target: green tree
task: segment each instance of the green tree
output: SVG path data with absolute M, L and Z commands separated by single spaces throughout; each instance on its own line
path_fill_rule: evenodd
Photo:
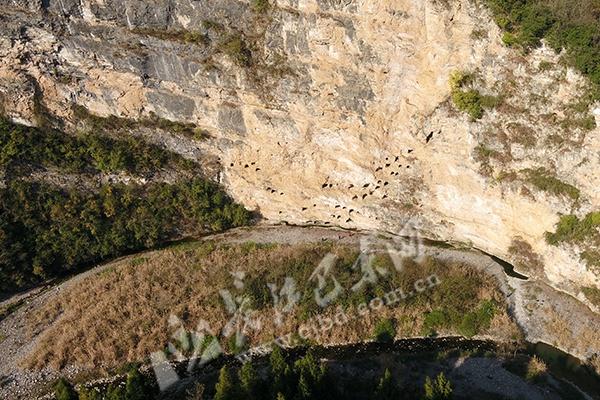
M 81 388 L 79 391 L 79 400 L 101 400 L 102 396 L 98 391 L 93 388 L 89 389 L 85 388 Z
M 442 400 L 451 399 L 453 390 L 450 382 L 445 376 L 442 371 L 433 381 L 430 377 L 427 377 L 424 386 L 425 394 L 423 398 L 425 400 Z
M 374 394 L 374 400 L 397 400 L 399 396 L 399 392 L 394 382 L 391 374 L 389 370 L 390 369 L 386 369 L 383 375 L 379 381 Z
M 319 399 L 324 397 L 325 392 L 324 381 L 326 373 L 325 368 L 319 361 L 311 349 L 309 350 L 306 355 L 294 363 L 294 372 L 298 379 L 298 393 L 301 399 Z
M 385 343 L 393 341 L 396 335 L 396 329 L 392 320 L 386 319 L 378 322 L 375 328 L 374 337 L 376 341 Z
M 285 359 L 282 349 L 278 346 L 274 346 L 269 359 L 269 368 L 272 381 L 272 385 L 271 385 L 274 395 L 278 393 L 285 394 L 288 386 L 288 377 L 290 374 L 290 368 Z
M 147 389 L 144 377 L 142 376 L 137 368 L 132 368 L 127 375 L 126 386 L 125 393 L 126 391 L 126 400 L 143 400 L 148 398 L 148 389 Z
M 236 383 L 233 379 L 231 374 L 227 366 L 223 366 L 220 371 L 219 377 L 218 381 L 215 386 L 215 395 L 214 400 L 236 400 L 239 398 L 238 394 L 239 392 Z
M 238 374 L 241 389 L 244 399 L 254 399 L 258 397 L 258 385 L 259 381 L 255 370 L 251 362 L 246 362 L 239 371 Z
M 197 383 L 192 389 L 188 390 L 186 398 L 186 400 L 202 400 L 204 394 L 205 388 L 203 384 Z
M 61 378 L 55 383 L 54 388 L 55 396 L 56 400 L 76 400 L 80 398 L 77 393 L 72 386 L 69 381 L 68 382 L 65 378 Z

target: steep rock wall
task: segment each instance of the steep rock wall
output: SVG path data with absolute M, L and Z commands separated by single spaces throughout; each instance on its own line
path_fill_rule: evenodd
M 582 215 L 600 208 L 600 129 L 589 130 L 560 122 L 572 119 L 567 105 L 577 101 L 587 82 L 558 63 L 559 57 L 545 47 L 525 56 L 502 46 L 499 32 L 484 8 L 469 1 L 397 0 L 279 0 L 266 12 L 255 11 L 248 2 L 233 0 L 198 1 L 194 0 L 46 0 L 38 2 L 0 0 L 2 23 L 0 39 L 0 98 L 4 112 L 15 120 L 35 125 L 40 109 L 73 127 L 72 104 L 77 104 L 98 115 L 136 119 L 154 113 L 162 118 L 193 123 L 209 132 L 210 138 L 193 143 L 202 156 L 218 156 L 222 167 L 220 179 L 235 198 L 270 220 L 400 232 L 407 220 L 415 221 L 430 238 L 465 242 L 502 258 L 515 259 L 515 243 L 525 247 L 527 260 L 535 266 L 523 271 L 578 296 L 581 286 L 600 285 L 599 273 L 580 259 L 577 246 L 549 246 L 544 239 L 544 232 L 553 230 L 560 213 Z M 450 101 L 449 75 L 455 70 L 476 71 L 476 86 L 484 93 L 502 97 L 502 103 L 475 122 L 455 110 Z M 524 178 L 524 171 L 541 167 L 581 191 L 578 200 L 538 190 Z

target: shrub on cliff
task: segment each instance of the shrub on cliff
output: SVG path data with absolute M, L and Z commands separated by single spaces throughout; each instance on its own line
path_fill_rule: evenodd
M 260 13 L 266 13 L 270 7 L 269 1 L 267 0 L 252 0 L 252 8 L 255 12 Z

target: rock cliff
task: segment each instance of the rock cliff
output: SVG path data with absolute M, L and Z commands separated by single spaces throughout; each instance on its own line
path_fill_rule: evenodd
M 219 161 L 218 177 L 235 199 L 258 211 L 269 221 L 400 232 L 408 220 L 414 221 L 429 238 L 466 243 L 514 263 L 522 273 L 541 279 L 584 300 L 581 288 L 600 286 L 600 268 L 580 257 L 585 248 L 572 244 L 549 245 L 543 235 L 554 230 L 561 214 L 583 216 L 600 208 L 600 130 L 592 122 L 600 120 L 600 108 L 577 109 L 587 81 L 560 63 L 560 57 L 545 46 L 526 55 L 503 46 L 499 30 L 484 7 L 468 0 L 279 0 L 268 8 L 240 0 L 0 0 L 0 109 L 18 123 L 37 124 L 48 118 L 68 130 L 78 129 L 73 106 L 83 107 L 93 114 L 139 120 L 149 116 L 195 124 L 205 134 L 195 141 L 158 128 L 149 134 L 146 127 L 139 132 L 189 157 Z M 449 79 L 454 70 L 470 73 L 472 87 L 496 101 L 476 121 L 453 107 Z

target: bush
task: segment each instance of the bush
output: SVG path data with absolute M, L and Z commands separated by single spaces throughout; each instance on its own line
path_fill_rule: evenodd
M 386 319 L 378 322 L 375 327 L 374 336 L 375 340 L 379 342 L 385 342 L 383 343 L 393 342 L 395 338 L 396 334 L 396 329 L 392 320 Z
M 492 319 L 496 310 L 496 306 L 494 300 L 482 300 L 477 306 L 474 311 L 468 311 L 469 303 L 462 306 L 451 305 L 455 301 L 451 301 L 442 309 L 436 309 L 426 314 L 424 318 L 423 327 L 423 335 L 435 335 L 439 329 L 456 330 L 462 335 L 466 337 L 471 337 L 476 335 L 482 330 L 489 328 Z
M 249 399 L 247 400 L 256 399 L 259 397 L 259 379 L 255 370 L 251 362 L 246 362 L 240 369 L 238 372 L 238 377 L 243 395 L 244 399 Z
M 452 98 L 455 105 L 459 110 L 465 112 L 471 116 L 472 120 L 480 119 L 483 115 L 483 108 L 481 104 L 481 96 L 478 91 L 472 89 L 465 91 L 456 91 L 452 94 Z
M 540 190 L 547 192 L 556 196 L 561 196 L 569 198 L 574 201 L 578 200 L 580 196 L 580 190 L 569 184 L 563 182 L 550 173 L 549 171 L 543 168 L 538 168 L 536 169 L 526 169 L 522 171 L 526 176 L 528 181 Z
M 64 378 L 60 378 L 54 386 L 54 392 L 56 400 L 76 400 L 80 398 L 77 393 L 74 389 L 72 385 Z
M 513 46 L 517 45 L 518 41 L 515 35 L 509 32 L 505 32 L 502 37 L 502 40 L 505 45 L 509 47 L 513 47 Z
M 423 399 L 426 400 L 441 400 L 450 399 L 452 395 L 453 390 L 450 381 L 445 377 L 444 373 L 440 373 L 433 381 L 430 377 L 427 377 L 424 386 L 424 391 L 425 393 Z
M 554 233 L 546 232 L 545 234 L 546 240 L 549 244 L 556 245 L 562 242 L 565 242 L 575 244 L 580 244 L 589 239 L 593 241 L 597 240 L 599 235 L 597 228 L 600 227 L 600 212 L 590 212 L 581 220 L 575 215 L 565 215 L 561 216 L 556 226 L 556 230 Z
M 398 400 L 400 394 L 398 389 L 394 382 L 389 369 L 386 369 L 383 375 L 379 381 L 373 396 L 373 400 Z
M 268 0 L 252 0 L 252 8 L 255 12 L 260 13 L 265 13 L 269 10 L 270 6 L 270 5 Z
M 214 400 L 236 400 L 240 398 L 240 390 L 229 369 L 227 366 L 223 366 L 220 371 L 218 381 L 215 387 L 215 393 Z
M 461 71 L 455 71 L 450 74 L 449 85 L 451 89 L 451 97 L 454 104 L 457 109 L 470 115 L 472 121 L 480 119 L 483 115 L 485 108 L 493 108 L 500 104 L 501 98 L 495 96 L 481 95 L 476 89 L 465 89 L 465 87 L 473 83 L 474 79 L 474 75 Z
M 447 314 L 443 310 L 434 310 L 426 314 L 424 319 L 423 326 L 423 334 L 429 336 L 435 334 L 437 329 L 441 328 L 448 327 L 451 323 Z
M 593 287 L 584 287 L 583 286 L 582 291 L 588 300 L 592 303 L 598 307 L 600 307 L 600 289 Z
M 240 34 L 234 34 L 229 37 L 220 45 L 220 49 L 226 54 L 235 62 L 240 66 L 249 67 L 251 63 L 251 51 L 247 47 L 245 42 Z
M 476 311 L 465 314 L 458 328 L 459 332 L 465 337 L 470 338 L 478 334 L 482 330 L 489 328 L 492 319 L 494 315 L 496 306 L 492 300 L 486 300 L 481 303 Z
M 144 377 L 142 376 L 137 368 L 131 368 L 127 375 L 125 391 L 126 399 L 129 400 L 146 400 L 149 396 L 149 391 L 146 385 Z
M 529 361 L 527 365 L 526 379 L 530 381 L 537 381 L 545 375 L 547 371 L 547 367 L 544 361 L 538 357 L 534 355 Z
M 139 174 L 146 174 L 169 165 L 181 169 L 191 169 L 196 165 L 176 154 L 167 151 L 155 145 L 146 143 L 142 140 L 130 137 L 118 140 L 100 135 L 91 135 L 71 136 L 65 133 L 50 129 L 41 129 L 17 125 L 6 120 L 0 119 L 0 167 L 4 167 L 13 175 L 19 175 L 19 169 L 24 165 L 30 165 L 46 167 L 55 167 L 65 171 L 81 173 L 90 172 L 118 172 L 122 171 Z

